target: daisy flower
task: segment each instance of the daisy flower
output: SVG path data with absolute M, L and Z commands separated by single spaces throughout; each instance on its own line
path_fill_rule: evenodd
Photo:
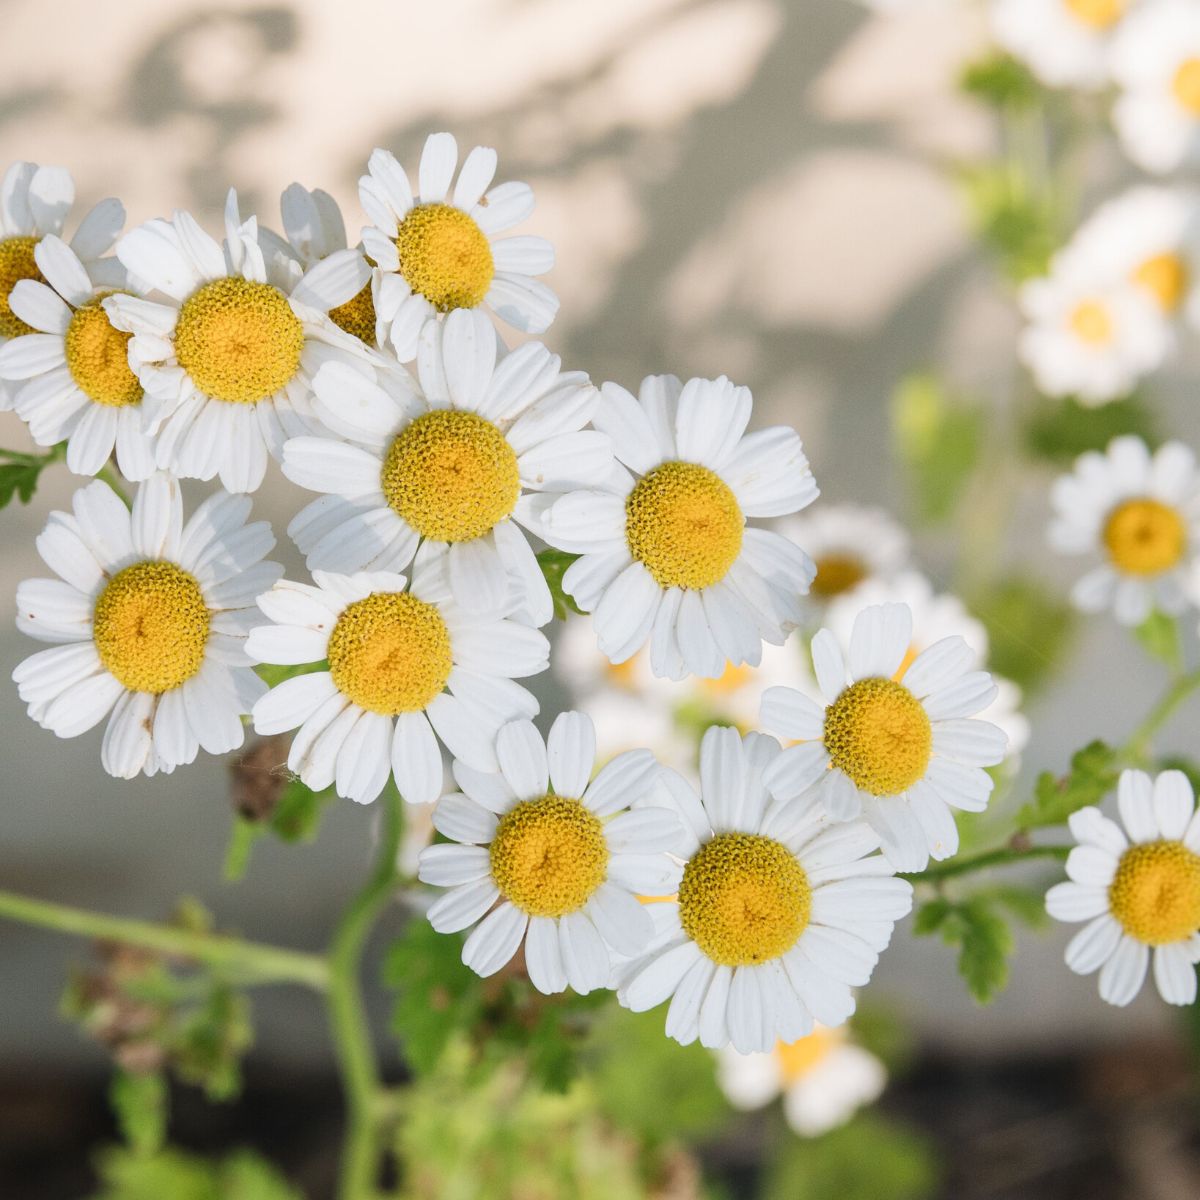
M 999 43 L 1028 66 L 1041 81 L 1049 86 L 1099 90 L 1110 82 L 1109 55 L 1114 36 L 1132 0 L 991 0 L 990 15 L 992 32 Z
M 204 232 L 187 212 L 177 212 L 171 221 L 155 220 L 129 232 L 117 244 L 117 255 L 129 272 L 162 295 L 155 300 L 115 292 L 102 303 L 116 328 L 134 335 L 129 343 L 129 361 L 144 388 L 145 429 L 155 438 L 156 464 L 183 478 L 219 479 L 229 491 L 249 492 L 261 485 L 269 455 L 279 458 L 286 437 L 308 431 L 311 424 L 311 379 L 322 363 L 364 348 L 329 322 L 325 313 L 357 292 L 368 277 L 365 263 L 356 251 L 336 252 L 303 273 L 297 259 L 280 251 L 277 238 L 260 241 L 256 218 L 241 222 L 235 193 L 230 191 L 225 217 L 224 247 Z
M 1113 105 L 1113 120 L 1123 148 L 1133 161 L 1150 172 L 1165 173 L 1200 160 L 1200 14 L 1193 0 L 1155 0 L 1141 5 L 1124 23 L 1112 47 L 1112 73 L 1121 92 Z
M 548 642 L 541 633 L 507 618 L 478 618 L 454 603 L 448 585 L 444 550 L 429 546 L 415 560 L 411 583 L 389 571 L 348 575 L 314 571 L 315 587 L 284 580 L 258 598 L 259 608 L 275 623 L 251 630 L 246 650 L 255 662 L 283 665 L 326 663 L 328 668 L 287 679 L 261 698 L 252 711 L 256 732 L 269 735 L 298 728 L 287 764 L 315 792 L 333 785 L 339 795 L 363 804 L 375 800 L 392 774 L 400 792 L 409 803 L 430 803 L 442 795 L 443 771 L 439 741 L 477 771 L 495 770 L 494 738 L 504 721 L 537 713 L 537 701 L 513 679 L 535 675 L 548 665 Z
M 563 588 L 594 620 L 600 649 L 615 663 L 624 662 L 649 640 L 653 674 L 679 680 L 688 674 L 718 678 L 729 664 L 759 663 L 764 640 L 779 645 L 802 618 L 801 598 L 813 580 L 814 568 L 809 556 L 779 533 L 747 526 L 747 518 L 788 515 L 810 504 L 819 494 L 797 433 L 781 426 L 745 434 L 752 407 L 751 392 L 725 379 L 680 381 L 669 375 L 644 379 L 638 399 L 616 384 L 606 383 L 592 422 L 611 437 L 619 466 L 603 486 L 577 491 L 545 507 L 540 533 L 553 546 L 582 555 L 564 574 Z
M 505 724 L 495 742 L 500 772 L 485 775 L 456 760 L 453 771 L 462 791 L 441 798 L 434 811 L 434 826 L 451 843 L 431 846 L 420 856 L 419 879 L 449 889 L 427 912 L 438 932 L 453 933 L 479 922 L 464 943 L 463 962 L 484 978 L 500 970 L 522 948 L 530 980 L 543 994 L 561 992 L 568 986 L 582 994 L 608 985 L 614 956 L 640 953 L 652 936 L 652 921 L 635 893 L 670 890 L 678 880 L 678 867 L 664 852 L 679 848 L 684 828 L 673 809 L 653 806 L 659 767 L 649 750 L 624 752 L 591 778 L 595 763 L 595 735 L 590 719 L 577 711 L 558 715 L 545 741 L 528 719 Z
M 1178 770 L 1163 771 L 1153 780 L 1141 770 L 1123 770 L 1118 783 L 1118 803 L 1121 825 L 1104 816 L 1097 807 L 1086 807 L 1071 815 L 1068 825 L 1077 843 L 1065 865 L 1070 880 L 1053 886 L 1046 895 L 1046 909 L 1053 918 L 1066 922 L 1089 922 L 1066 947 L 1066 964 L 1081 976 L 1099 970 L 1100 998 L 1114 1005 L 1125 1006 L 1139 993 L 1152 957 L 1154 981 L 1162 998 L 1170 1004 L 1189 1005 L 1196 1001 L 1197 979 L 1194 964 L 1200 961 L 1200 818 L 1195 813 L 1194 791 L 1186 776 Z
M 498 237 L 528 217 L 534 208 L 533 192 L 527 184 L 512 182 L 490 187 L 498 164 L 495 150 L 477 146 L 467 155 L 455 181 L 458 156 L 457 142 L 450 133 L 436 133 L 427 138 L 420 160 L 416 192 L 403 168 L 391 153 L 376 148 L 359 183 L 360 202 L 372 225 L 363 229 L 363 245 L 377 272 L 376 307 L 381 328 L 388 328 L 392 348 L 403 363 L 416 357 L 421 329 L 430 320 L 460 309 L 486 308 L 520 332 L 540 334 L 550 327 L 559 306 L 555 294 L 536 278 L 554 267 L 553 247 L 543 238 L 531 236 Z
M 978 656 L 960 636 L 944 637 L 925 650 L 899 675 L 912 643 L 912 615 L 907 605 L 892 603 L 865 608 L 857 615 L 845 655 L 831 629 L 822 629 L 812 641 L 812 656 L 822 701 L 788 688 L 772 688 L 763 699 L 762 726 L 796 742 L 774 762 L 764 777 L 772 794 L 782 798 L 799 797 L 811 788 L 834 821 L 864 816 L 879 837 L 885 854 L 897 871 L 923 871 L 930 856 L 941 860 L 956 853 L 959 834 L 950 808 L 982 812 L 994 785 L 985 769 L 1004 760 L 1006 735 L 995 726 L 972 717 L 994 700 L 997 688 L 988 672 L 973 669 Z
M 296 484 L 327 494 L 298 513 L 287 530 L 314 569 L 343 572 L 403 569 L 423 540 L 447 548 L 450 583 L 458 604 L 480 612 L 505 605 L 512 590 L 520 597 L 527 618 L 540 627 L 553 617 L 547 584 L 521 526 L 537 530 L 534 500 L 604 479 L 614 466 L 608 437 L 586 428 L 598 395 L 581 372 L 560 372 L 560 360 L 539 343 L 529 343 L 502 357 L 492 323 L 483 314 L 462 310 L 426 327 L 418 366 L 422 395 L 398 372 L 379 372 L 375 383 L 348 365 L 331 364 L 317 375 L 315 412 L 333 436 L 292 438 L 284 449 L 283 473 Z
M 688 837 L 678 852 L 685 861 L 676 896 L 648 906 L 657 929 L 648 951 L 619 969 L 618 1000 L 633 1011 L 645 1011 L 670 998 L 665 1033 L 685 1045 L 696 1040 L 713 1050 L 729 1043 L 743 1053 L 770 1051 L 777 1041 L 792 1042 L 813 1032 L 814 1019 L 832 1027 L 842 1024 L 855 1010 L 852 988 L 867 982 L 896 922 L 910 911 L 913 891 L 906 881 L 893 878 L 888 862 L 875 853 L 879 839 L 863 821 L 831 825 L 819 807 L 805 801 L 770 802 L 762 778 L 780 758 L 781 748 L 773 738 L 713 726 L 703 737 L 700 756 L 700 795 L 679 774 L 663 770 L 663 787 L 682 817 Z
M 60 578 L 26 580 L 17 588 L 17 627 L 34 638 L 60 644 L 27 658 L 12 674 L 31 718 L 60 737 L 78 737 L 109 715 L 100 757 L 105 771 L 122 778 L 168 771 L 194 760 L 200 748 L 218 755 L 243 745 L 242 719 L 265 689 L 245 652 L 246 634 L 257 617 L 253 598 L 276 582 L 283 568 L 262 559 L 276 544 L 267 522 L 246 523 L 250 498 L 218 492 L 203 502 L 185 525 L 178 481 L 157 472 L 139 486 L 130 511 L 106 483 L 95 481 L 74 493 L 72 513 L 54 512 L 36 543 L 41 557 Z
M 1078 457 L 1073 472 L 1056 479 L 1050 494 L 1053 517 L 1048 528 L 1048 540 L 1056 550 L 1070 555 L 1099 554 L 1105 561 L 1082 576 L 1072 588 L 1071 601 L 1083 612 L 1099 612 L 1111 607 L 1118 623 L 1138 626 L 1156 608 L 1170 615 L 1178 615 L 1189 605 L 1188 576 L 1200 530 L 1200 477 L 1193 452 L 1180 442 L 1167 442 L 1152 455 L 1144 442 L 1133 435 L 1114 439 L 1103 454 L 1093 451 Z
M 791 1129 L 800 1136 L 816 1137 L 846 1123 L 861 1108 L 880 1098 L 887 1081 L 887 1072 L 882 1062 L 867 1050 L 851 1041 L 843 1029 L 828 1029 L 818 1024 L 810 1035 L 790 1043 L 779 1042 L 767 1053 L 741 1054 L 728 1046 L 718 1052 L 718 1082 L 727 1099 L 738 1109 L 749 1111 L 760 1109 L 782 1095 L 785 1116 Z

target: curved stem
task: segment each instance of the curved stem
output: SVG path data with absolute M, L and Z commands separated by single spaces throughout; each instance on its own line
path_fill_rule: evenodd
M 347 1127 L 340 1176 L 339 1200 L 369 1200 L 376 1195 L 380 1146 L 379 1131 L 382 1090 L 362 997 L 360 974 L 362 952 L 373 923 L 396 886 L 396 864 L 402 826 L 399 795 L 390 785 L 383 794 L 384 816 L 375 870 L 341 918 L 330 947 L 328 998 L 332 1036 L 342 1079 L 347 1109 Z
M 1144 762 L 1153 738 L 1175 711 L 1200 685 L 1200 669 L 1179 676 L 1173 681 L 1163 696 L 1139 726 L 1133 732 L 1122 748 L 1121 756 L 1125 760 L 1139 765 Z
M 1038 845 L 1021 848 L 1009 845 L 992 850 L 933 864 L 921 872 L 902 873 L 913 882 L 933 882 L 987 868 L 1007 865 L 1039 858 L 1065 859 L 1072 847 L 1064 845 Z

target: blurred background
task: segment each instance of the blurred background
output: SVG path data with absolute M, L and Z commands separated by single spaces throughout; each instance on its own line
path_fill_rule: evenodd
M 3 0 L 0 48 L 0 159 L 69 165 L 83 206 L 111 194 L 125 201 L 130 225 L 186 207 L 215 232 L 229 184 L 264 224 L 278 225 L 278 193 L 293 180 L 329 190 L 342 204 L 352 239 L 360 223 L 355 183 L 375 145 L 413 164 L 429 130 L 498 148 L 501 176 L 531 182 L 539 204 L 528 229 L 555 242 L 561 314 L 546 339 L 568 366 L 633 387 L 644 374 L 727 375 L 753 388 L 762 421 L 799 428 L 825 501 L 878 504 L 906 519 L 908 494 L 892 461 L 888 403 L 899 378 L 934 362 L 975 390 L 999 395 L 1013 372 L 1017 323 L 1010 291 L 975 246 L 955 179 L 955 165 L 988 155 L 996 138 L 991 115 L 956 88 L 962 65 L 986 46 L 985 20 L 972 4 L 914 4 L 879 13 L 843 0 L 455 0 L 432 4 L 299 0 L 276 4 Z M 934 1193 L 952 1197 L 1185 1198 L 1200 1191 L 1199 1152 L 1179 1020 L 1148 988 L 1129 1011 L 1111 1009 L 1061 964 L 1067 929 L 1020 937 L 1008 991 L 982 1012 L 957 979 L 949 950 L 902 928 L 875 976 L 870 999 L 900 1015 L 915 1053 L 883 1107 L 932 1140 L 946 1166 Z M 245 882 L 217 883 L 231 817 L 228 764 L 207 758 L 173 778 L 117 782 L 100 771 L 96 735 L 60 743 L 27 720 L 12 686 L 0 687 L 0 880 L 4 887 L 126 915 L 165 918 L 181 892 L 202 896 L 221 926 L 298 947 L 319 948 L 369 858 L 373 812 L 333 805 L 315 845 L 262 844 Z M 0 924 L 0 1195 L 14 1200 L 87 1194 L 89 1144 L 105 1135 L 105 1055 L 55 1014 L 69 965 L 88 958 L 84 945 Z M 321 1012 L 309 996 L 279 988 L 255 996 L 256 1041 L 240 1106 L 212 1115 L 181 1099 L 181 1139 L 202 1148 L 250 1141 L 283 1158 L 315 1197 L 330 1179 L 338 1106 Z M 1026 782 L 1093 737 L 1121 737 L 1157 694 L 1161 681 L 1115 624 L 1096 620 L 1081 630 L 1059 675 L 1027 708 L 1034 735 L 1021 769 Z M 34 506 L 6 511 L 0 572 L 0 672 L 6 677 L 31 646 L 14 631 L 12 597 L 18 580 L 43 572 L 32 543 L 49 507 L 65 507 L 76 480 L 48 471 Z M 1050 467 L 1028 466 L 1007 498 L 1008 555 L 1064 593 L 1075 572 L 1042 548 Z M 1158 382 L 1165 427 L 1196 443 L 1195 360 L 1186 358 Z M 281 532 L 302 496 L 273 470 L 255 508 Z M 935 581 L 949 581 L 955 547 L 935 529 L 918 537 L 919 560 Z M 1111 190 L 1123 169 L 1115 154 L 1088 162 L 1088 187 Z M 755 1130 L 747 1125 L 716 1155 L 753 1161 Z M 1163 745 L 1194 743 L 1194 711 L 1171 726 Z M 0 444 L 27 446 L 21 422 L 0 414 Z M 562 703 L 545 684 L 544 710 Z M 299 556 L 279 548 L 294 576 Z

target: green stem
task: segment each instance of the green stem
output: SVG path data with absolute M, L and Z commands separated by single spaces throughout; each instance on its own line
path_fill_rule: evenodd
M 396 863 L 402 829 L 399 794 L 390 785 L 383 794 L 384 818 L 375 870 L 342 917 L 334 934 L 329 953 L 330 982 L 328 996 L 332 1037 L 340 1068 L 347 1111 L 347 1125 L 340 1176 L 339 1200 L 369 1200 L 376 1196 L 380 1151 L 379 1126 L 385 1098 L 379 1075 L 362 997 L 360 974 L 362 953 L 373 923 L 397 885 Z
M 119 942 L 202 963 L 228 971 L 245 983 L 296 983 L 323 991 L 329 984 L 329 969 L 322 957 L 222 935 L 210 935 L 139 920 L 116 917 L 0 891 L 0 916 L 64 933 Z
M 1121 760 L 1141 765 L 1145 762 L 1154 736 L 1180 706 L 1200 685 L 1200 669 L 1181 675 L 1172 682 L 1163 696 L 1139 726 L 1133 732 L 1122 748 Z
M 1071 847 L 1063 845 L 1038 845 L 1022 848 L 1009 845 L 988 851 L 933 864 L 921 872 L 904 873 L 905 877 L 914 882 L 938 882 L 953 877 L 992 867 L 1008 865 L 1040 858 L 1066 859 Z

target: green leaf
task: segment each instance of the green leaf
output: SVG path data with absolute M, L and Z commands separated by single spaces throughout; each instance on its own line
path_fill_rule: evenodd
M 995 909 L 993 900 L 987 893 L 980 893 L 960 901 L 940 899 L 927 903 L 918 913 L 913 932 L 920 936 L 937 932 L 945 943 L 959 948 L 958 969 L 973 997 L 980 1003 L 989 1003 L 1006 986 L 1008 977 L 1008 960 L 1013 948 L 1012 934 L 1008 924 Z
M 181 1079 L 202 1088 L 210 1100 L 220 1102 L 235 1099 L 241 1088 L 240 1061 L 253 1042 L 249 1000 L 245 995 L 220 982 L 214 982 L 203 1003 L 182 1016 L 170 1047 L 172 1064 Z
M 959 178 L 972 224 L 981 240 L 997 257 L 1005 274 L 1016 283 L 1047 273 L 1051 258 L 1061 242 L 1059 218 L 1053 194 L 1035 184 L 1027 174 L 1008 162 L 991 162 L 962 169 Z
M 1182 665 L 1182 647 L 1178 620 L 1156 610 L 1140 625 L 1135 628 L 1135 635 L 1140 643 L 1150 656 L 1174 671 Z
M 1024 444 L 1031 457 L 1059 466 L 1069 466 L 1086 451 L 1103 451 L 1113 438 L 1127 434 L 1137 435 L 1152 445 L 1156 443 L 1154 416 L 1139 396 L 1132 395 L 1097 407 L 1083 405 L 1074 398 L 1042 400 L 1029 418 L 1024 431 Z
M 1017 816 L 1018 829 L 1028 830 L 1065 823 L 1071 814 L 1086 806 L 1098 804 L 1116 786 L 1120 768 L 1118 752 L 1101 741 L 1096 740 L 1076 752 L 1072 758 L 1069 772 L 1060 778 L 1051 772 L 1042 772 L 1036 781 L 1033 801 L 1022 808 Z
M 555 618 L 562 620 L 570 614 L 582 614 L 583 611 L 563 589 L 563 576 L 567 570 L 580 556 L 553 549 L 545 549 L 536 556 L 552 596 Z
M 255 665 L 255 671 L 268 686 L 272 688 L 287 680 L 320 671 L 327 671 L 329 667 L 326 659 L 318 662 L 294 665 L 261 664 Z
M 263 834 L 263 826 L 240 815 L 235 815 L 223 867 L 223 877 L 228 882 L 239 882 L 245 875 L 253 846 Z
M 1026 109 L 1038 105 L 1045 96 L 1045 90 L 1025 65 L 1011 55 L 1001 52 L 994 52 L 981 59 L 966 65 L 960 76 L 959 83 L 962 92 L 996 108 Z
M 139 1156 L 156 1154 L 164 1145 L 168 1113 L 168 1091 L 165 1078 L 161 1072 L 137 1073 L 118 1070 L 110 1084 L 109 1099 L 122 1137 L 132 1153 Z
M 1010 577 L 987 592 L 969 598 L 969 606 L 984 624 L 989 634 L 989 669 L 998 675 L 1013 681 L 1028 695 L 1054 676 L 1069 650 L 1077 619 L 1070 607 L 1036 581 L 1028 578 Z
M 91 1200 L 304 1200 L 275 1167 L 251 1151 L 238 1150 L 222 1161 L 211 1162 L 176 1149 L 165 1149 L 151 1156 L 138 1156 L 122 1148 L 111 1148 L 98 1155 L 97 1167 L 102 1187 Z
M 999 886 L 987 890 L 986 894 L 996 900 L 1024 925 L 1032 929 L 1044 928 L 1050 923 L 1045 907 L 1044 891 L 1014 886 Z
M 916 912 L 913 923 L 913 933 L 918 936 L 930 935 L 940 929 L 953 912 L 954 906 L 950 901 L 943 898 L 936 898 L 923 904 Z
M 335 796 L 332 787 L 316 793 L 297 779 L 290 781 L 284 789 L 269 822 L 271 830 L 283 841 L 289 843 L 310 842 L 315 839 L 327 806 Z
M 35 493 L 41 471 L 46 467 L 62 459 L 65 455 L 65 442 L 42 454 L 32 454 L 0 449 L 0 509 L 6 507 L 16 496 L 23 505 L 29 503 Z

